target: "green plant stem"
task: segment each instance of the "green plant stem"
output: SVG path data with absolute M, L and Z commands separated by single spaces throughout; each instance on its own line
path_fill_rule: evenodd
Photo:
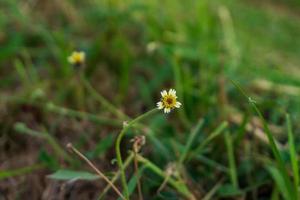
M 297 153 L 296 151 L 294 138 L 292 129 L 292 125 L 291 121 L 290 116 L 289 114 L 286 114 L 286 118 L 288 133 L 288 141 L 290 154 L 291 160 L 291 164 L 293 172 L 294 185 L 296 193 L 296 198 L 298 198 L 298 194 L 299 180 L 299 168 L 298 164 Z
M 105 98 L 94 89 L 84 76 L 82 72 L 81 76 L 81 80 L 83 84 L 93 97 L 97 100 L 105 107 L 111 112 L 119 118 L 125 120 L 126 120 L 130 118 L 126 115 L 112 104 Z
M 197 134 L 201 129 L 203 127 L 204 121 L 202 118 L 201 121 L 200 119 L 193 131 L 191 132 L 186 145 L 185 146 L 184 150 L 180 157 L 179 162 L 180 166 L 184 162 L 187 156 L 188 152 L 190 149 L 193 142 L 194 141 Z
M 292 189 L 291 181 L 290 180 L 287 171 L 285 167 L 284 162 L 277 147 L 274 139 L 264 118 L 262 114 L 258 108 L 255 103 L 250 101 L 250 102 L 252 106 L 259 116 L 263 123 L 264 128 L 271 146 L 271 148 L 275 157 L 277 161 L 278 166 L 280 170 L 283 175 L 285 182 L 286 183 L 289 190 L 290 195 L 294 198 L 292 199 L 296 199 L 295 194 L 296 191 L 293 192 Z
M 284 181 L 288 189 L 288 193 L 290 194 L 291 199 L 295 199 L 296 200 L 296 196 L 295 195 L 296 191 L 293 190 L 292 184 L 289 178 L 288 173 L 285 167 L 284 162 L 281 156 L 277 146 L 274 138 L 269 128 L 269 127 L 262 114 L 256 105 L 255 101 L 247 95 L 244 91 L 237 83 L 232 80 L 231 81 L 235 86 L 247 99 L 249 103 L 252 107 L 256 113 L 257 113 L 263 124 L 264 130 L 266 134 L 273 153 L 275 157 L 277 164 L 277 165 L 281 172 L 284 179 Z
M 238 181 L 236 169 L 236 166 L 234 152 L 232 138 L 229 132 L 227 131 L 224 136 L 225 136 L 225 141 L 227 149 L 227 155 L 229 163 L 229 169 L 231 181 L 234 187 L 236 188 L 240 187 L 238 185 Z
M 3 179 L 15 176 L 25 175 L 24 174 L 30 173 L 35 170 L 42 169 L 44 166 L 41 164 L 34 164 L 34 165 L 21 168 L 17 169 L 6 170 L 2 170 L 0 173 L 0 180 Z
M 200 154 L 198 155 L 196 155 L 195 158 L 196 159 L 200 161 L 204 164 L 210 167 L 223 172 L 227 174 L 229 174 L 229 169 L 225 166 L 215 161 Z
M 131 153 L 126 159 L 124 163 L 124 169 L 126 169 L 133 160 L 134 156 L 134 154 L 132 151 Z M 104 189 L 100 196 L 99 196 L 98 200 L 104 199 L 103 198 L 104 196 L 108 191 L 111 187 L 111 185 L 107 185 Z M 114 182 L 119 178 L 121 173 L 120 170 L 118 171 L 117 172 L 111 180 L 112 183 L 116 183 Z
M 190 155 L 188 158 L 189 159 L 190 159 L 200 154 L 201 152 L 207 144 L 222 133 L 228 126 L 228 122 L 225 121 L 223 122 L 210 134 L 209 135 L 206 139 L 202 142 L 201 143 Z
M 54 105 L 53 103 L 47 103 L 46 108 L 47 110 L 58 114 L 67 116 L 80 118 L 82 119 L 86 119 L 93 122 L 101 124 L 105 124 L 113 126 L 119 127 L 122 125 L 122 121 L 105 117 L 99 116 L 85 112 L 78 111 L 62 107 Z
M 54 104 L 50 102 L 46 104 L 46 110 L 64 116 L 72 117 L 90 121 L 99 124 L 104 124 L 116 127 L 121 127 L 123 123 L 123 121 L 117 119 L 113 119 L 106 117 L 96 115 L 85 112 L 73 110 L 68 108 L 58 106 Z M 134 124 L 135 125 L 133 126 L 137 128 L 140 129 L 138 130 L 145 131 L 146 129 L 147 135 L 152 142 L 160 149 L 162 154 L 166 157 L 168 157 L 168 152 L 164 146 L 162 145 L 161 141 L 156 138 L 155 135 L 153 128 L 148 127 L 140 123 Z M 40 105 L 41 107 L 44 105 Z M 159 130 L 157 130 L 154 131 L 158 131 Z
M 203 198 L 202 200 L 211 200 L 220 187 L 222 186 L 223 180 L 221 180 L 208 192 L 207 193 Z
M 174 74 L 175 82 L 176 89 L 180 97 L 181 96 L 182 98 L 182 102 L 184 106 L 184 87 L 184 86 L 182 78 L 182 74 L 184 74 L 179 70 L 181 69 L 179 63 L 179 59 L 178 57 L 174 57 L 174 60 L 172 66 L 173 66 L 173 70 Z M 185 126 L 189 128 L 191 127 L 191 124 L 186 114 L 186 111 L 184 107 L 183 108 L 179 110 L 179 114 L 180 118 Z
M 135 175 L 137 180 L 137 184 L 138 196 L 139 200 L 143 200 L 142 189 L 142 187 L 140 179 L 139 167 L 137 158 L 138 152 L 134 152 L 134 167 Z
M 183 182 L 176 181 L 174 178 L 170 177 L 168 177 L 167 180 L 168 183 L 174 187 L 177 191 L 188 199 L 193 200 L 195 200 L 196 199 L 192 193 L 191 193 Z M 143 163 L 145 166 L 164 179 L 166 179 L 166 175 L 167 176 L 163 170 L 162 170 L 157 166 L 149 160 L 145 158 L 140 155 L 137 156 L 139 162 Z
M 76 83 L 75 83 L 77 102 L 78 109 L 84 109 L 85 107 L 85 100 L 84 87 L 82 82 L 84 81 L 81 80 L 81 76 L 79 72 L 78 71 L 75 75 L 75 79 Z
M 121 155 L 120 146 L 122 139 L 129 128 L 136 123 L 140 121 L 157 112 L 159 110 L 156 108 L 153 109 L 139 116 L 131 121 L 127 124 L 125 124 L 122 130 L 118 136 L 116 142 L 116 147 L 115 145 L 117 160 L 117 162 L 121 172 L 121 179 L 124 192 L 126 198 L 129 199 L 129 194 L 128 189 L 125 172 Z
M 45 139 L 53 149 L 57 157 L 61 157 L 65 159 L 70 163 L 73 163 L 73 159 L 69 156 L 59 144 L 56 140 L 56 139 L 52 137 L 49 133 L 45 131 L 43 132 L 36 131 L 29 128 L 24 124 L 19 122 L 15 124 L 15 130 L 19 132 L 23 133 L 37 137 Z

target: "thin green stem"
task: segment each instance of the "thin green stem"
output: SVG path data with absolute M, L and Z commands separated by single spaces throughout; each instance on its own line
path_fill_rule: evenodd
M 122 139 L 127 131 L 131 127 L 136 123 L 140 121 L 157 112 L 159 110 L 156 108 L 153 109 L 139 116 L 131 121 L 127 124 L 125 124 L 122 130 L 118 136 L 117 138 L 115 147 L 116 151 L 117 161 L 119 168 L 121 172 L 121 179 L 124 192 L 126 198 L 129 199 L 129 194 L 128 189 L 125 172 L 121 155 L 120 146 Z
M 98 101 L 111 112 L 119 118 L 124 119 L 128 119 L 130 118 L 126 115 L 112 104 L 109 101 L 96 91 L 86 79 L 82 73 L 81 76 L 81 80 L 84 85 L 86 88 L 94 98 Z
M 46 110 L 64 116 L 73 117 L 86 120 L 97 123 L 98 124 L 105 124 L 116 127 L 121 127 L 123 122 L 123 121 L 116 119 L 114 119 L 85 112 L 73 110 L 71 109 L 55 105 L 50 102 L 46 104 Z M 144 125 L 140 123 L 136 123 L 135 125 L 134 123 L 134 127 L 140 129 L 138 130 L 145 131 L 145 129 L 147 133 L 147 137 L 158 147 L 162 154 L 166 157 L 169 155 L 167 150 L 164 145 L 162 145 L 161 141 L 156 138 L 155 135 L 154 131 L 159 133 L 159 131 Z
M 47 103 L 46 105 L 46 109 L 49 111 L 62 115 L 66 116 L 75 117 L 82 119 L 86 119 L 93 122 L 101 124 L 107 124 L 113 126 L 119 127 L 122 125 L 122 121 L 105 117 L 100 116 L 92 114 L 86 112 L 78 111 L 55 105 L 52 103 Z
M 26 134 L 45 139 L 53 149 L 57 157 L 61 157 L 65 159 L 70 163 L 73 163 L 73 159 L 68 155 L 56 140 L 56 139 L 47 132 L 45 131 L 41 132 L 33 130 L 27 127 L 24 123 L 19 122 L 15 124 L 15 130 L 22 133 L 26 133 Z
M 195 200 L 196 199 L 192 193 L 189 190 L 183 182 L 180 182 L 171 177 L 168 177 L 167 182 L 174 187 L 177 191 L 188 199 L 193 200 Z M 164 179 L 166 179 L 166 173 L 153 163 L 149 160 L 145 158 L 140 155 L 138 155 L 138 161 L 142 163 L 148 168 L 156 174 L 163 178 Z
M 134 152 L 134 166 L 135 174 L 137 181 L 137 187 L 139 200 L 143 200 L 142 189 L 142 187 L 140 179 L 139 167 L 137 158 L 138 152 Z
M 187 158 L 190 159 L 198 155 L 199 155 L 206 145 L 222 133 L 228 126 L 228 122 L 225 121 L 223 122 L 211 133 L 209 135 L 193 152 L 191 152 L 190 156 Z
M 223 181 L 222 179 L 208 192 L 207 193 L 203 198 L 202 200 L 211 200 L 220 187 L 222 186 Z
M 180 157 L 179 162 L 180 165 L 183 164 L 192 145 L 193 141 L 194 141 L 197 134 L 201 129 L 202 128 L 204 124 L 204 120 L 202 119 L 201 118 L 192 132 L 191 132 L 186 145 L 185 146 L 184 150 Z
M 126 169 L 133 160 L 134 156 L 134 155 L 133 151 L 126 159 L 124 163 L 124 169 Z M 99 196 L 98 200 L 104 199 L 103 198 L 104 196 L 108 191 L 111 187 L 111 185 L 107 185 L 104 189 L 100 196 Z M 121 173 L 120 168 L 118 172 L 117 170 L 117 172 L 111 180 L 112 184 L 113 183 L 119 178 Z
M 183 97 L 184 89 L 182 77 L 182 72 L 179 70 L 181 69 L 179 63 L 179 59 L 178 57 L 174 57 L 173 65 L 173 70 L 175 79 L 175 83 L 176 89 L 179 95 L 179 96 Z M 191 124 L 186 114 L 186 111 L 184 107 L 183 108 L 179 110 L 179 114 L 180 118 L 185 126 L 187 127 L 191 127 Z M 184 101 L 184 98 L 181 100 Z M 185 103 L 183 102 L 182 102 L 183 104 Z
M 299 178 L 299 168 L 298 163 L 297 154 L 295 146 L 295 142 L 292 129 L 292 125 L 291 121 L 290 116 L 289 114 L 286 114 L 287 127 L 288 131 L 288 140 L 290 155 L 291 159 L 291 163 L 293 172 L 294 185 L 296 193 L 295 195 L 297 199 L 298 198 L 298 194 Z
M 227 132 L 229 131 L 225 132 L 225 139 L 227 150 L 227 155 L 229 163 L 229 169 L 231 181 L 234 187 L 236 188 L 240 187 L 238 185 L 238 181 L 236 167 L 234 152 L 232 138 L 229 132 Z
M 235 82 L 232 79 L 231 81 L 235 86 L 247 99 L 249 103 L 258 115 L 261 120 L 270 145 L 275 158 L 277 162 L 278 167 L 280 171 L 281 172 L 288 189 L 288 193 L 290 194 L 291 199 L 296 199 L 295 192 L 292 186 L 292 184 L 289 178 L 288 172 L 287 171 L 282 157 L 281 156 L 277 146 L 274 138 L 265 119 L 260 111 L 257 106 L 255 101 L 245 93 L 243 89 Z
M 33 165 L 17 169 L 3 170 L 0 172 L 0 180 L 3 179 L 15 176 L 18 176 L 26 174 L 36 170 L 41 169 L 44 167 L 42 164 L 35 164 Z

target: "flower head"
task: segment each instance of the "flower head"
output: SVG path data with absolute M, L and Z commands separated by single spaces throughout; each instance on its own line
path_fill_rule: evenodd
M 77 67 L 79 67 L 83 65 L 85 61 L 85 53 L 82 51 L 74 51 L 68 58 L 68 62 L 73 65 Z
M 177 101 L 176 91 L 174 89 L 170 89 L 168 92 L 165 90 L 164 89 L 161 93 L 161 99 L 157 104 L 158 109 L 164 109 L 164 112 L 167 113 L 168 113 L 175 108 L 180 108 L 181 104 L 179 101 Z

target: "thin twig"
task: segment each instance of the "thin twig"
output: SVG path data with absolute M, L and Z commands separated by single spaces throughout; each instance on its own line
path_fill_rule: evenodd
M 137 154 L 139 153 L 135 152 L 134 153 L 134 163 L 135 173 L 137 180 L 137 184 L 138 192 L 139 200 L 143 200 L 142 190 L 140 178 L 138 172 L 138 165 Z
M 159 194 L 164 188 L 167 184 L 169 180 L 169 179 L 171 176 L 172 175 L 167 175 L 163 182 L 160 186 L 156 193 Z
M 94 171 L 110 185 L 111 185 L 111 186 L 118 195 L 124 200 L 126 200 L 126 199 L 118 189 L 104 174 L 87 158 L 80 152 L 70 143 L 69 144 L 68 142 L 67 147 L 70 149 L 75 153 L 91 167 Z

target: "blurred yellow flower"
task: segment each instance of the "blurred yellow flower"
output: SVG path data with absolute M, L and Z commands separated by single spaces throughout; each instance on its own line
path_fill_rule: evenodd
M 175 108 L 180 108 L 181 104 L 179 101 L 177 101 L 176 91 L 174 89 L 170 89 L 168 92 L 165 90 L 164 89 L 161 93 L 161 99 L 157 104 L 158 109 L 163 109 L 164 111 L 164 113 L 168 113 Z
M 74 51 L 68 58 L 68 62 L 71 64 L 75 66 L 81 66 L 85 61 L 85 53 L 82 51 Z

